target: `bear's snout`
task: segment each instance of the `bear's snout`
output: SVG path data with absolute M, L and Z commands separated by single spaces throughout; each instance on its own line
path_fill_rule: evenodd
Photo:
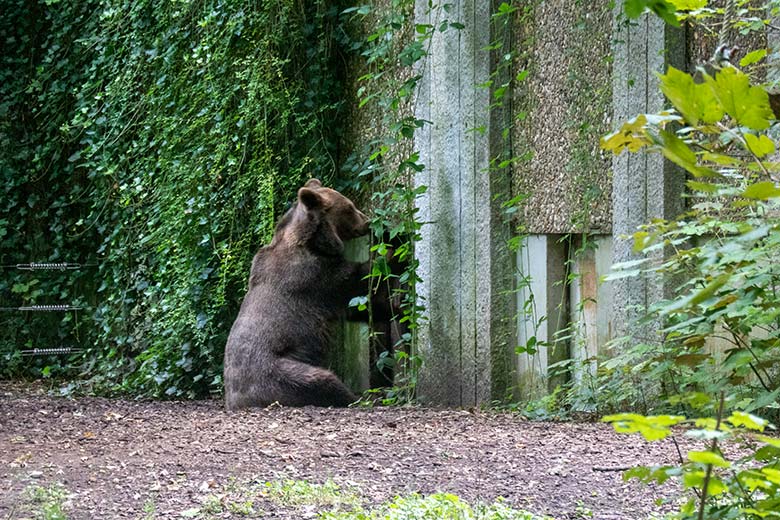
M 355 236 L 362 236 L 368 234 L 369 230 L 369 218 L 365 214 L 358 210 L 355 210 L 357 215 L 358 224 L 355 231 Z

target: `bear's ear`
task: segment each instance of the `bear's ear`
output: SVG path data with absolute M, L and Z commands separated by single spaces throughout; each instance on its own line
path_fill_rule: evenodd
M 322 185 L 321 181 L 315 178 L 312 178 L 307 181 L 304 185 L 304 187 L 311 188 L 320 188 L 323 186 Z
M 298 200 L 308 209 L 316 209 L 322 206 L 322 200 L 319 194 L 314 190 L 307 187 L 301 187 L 298 192 Z

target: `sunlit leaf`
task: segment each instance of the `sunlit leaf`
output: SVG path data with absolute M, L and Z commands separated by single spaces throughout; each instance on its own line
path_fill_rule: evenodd
M 749 429 L 760 431 L 763 431 L 768 423 L 766 420 L 748 413 L 739 411 L 735 411 L 726 420 L 736 427 L 744 426 Z
M 768 50 L 764 48 L 765 49 L 758 49 L 747 54 L 740 60 L 739 65 L 742 67 L 746 67 L 760 61 L 767 56 Z
M 644 115 L 640 115 L 624 123 L 619 130 L 601 138 L 601 146 L 604 150 L 611 151 L 616 155 L 620 154 L 623 150 L 628 149 L 631 153 L 636 152 L 645 146 L 650 145 L 651 141 L 647 135 L 645 127 L 648 118 Z
M 701 9 L 707 6 L 708 0 L 668 0 L 679 11 L 688 11 Z
M 686 181 L 686 185 L 693 190 L 703 192 L 709 193 L 713 193 L 717 191 L 718 187 L 715 184 L 699 182 L 691 180 Z
M 713 465 L 719 467 L 730 467 L 731 463 L 727 461 L 720 455 L 711 451 L 688 451 L 687 456 L 690 461 L 704 464 Z
M 761 158 L 776 151 L 775 143 L 770 138 L 763 134 L 759 136 L 751 134 L 746 134 L 745 139 L 748 149 L 758 157 Z
M 762 200 L 767 200 L 771 198 L 780 197 L 780 188 L 777 187 L 774 182 L 768 181 L 760 182 L 749 185 L 742 194 L 743 197 L 751 199 Z
M 706 81 L 724 109 L 738 124 L 756 130 L 764 130 L 770 126 L 769 120 L 774 118 L 774 114 L 770 107 L 768 94 L 764 89 L 756 86 L 751 86 L 748 76 L 734 67 L 727 67 L 720 70 L 714 77 L 705 76 Z
M 780 448 L 780 438 L 770 437 L 762 435 L 758 435 L 757 434 L 756 439 L 768 444 L 774 447 L 779 448 Z
M 673 67 L 669 67 L 666 75 L 659 75 L 661 82 L 661 90 L 683 116 L 688 123 L 696 127 L 702 120 L 706 123 L 714 123 L 721 120 L 724 114 L 723 108 L 715 97 L 711 89 L 704 83 L 699 84 L 695 83 L 692 76 Z
M 620 433 L 639 433 L 648 441 L 660 440 L 668 436 L 671 432 L 671 427 L 684 421 L 686 417 L 666 415 L 652 416 L 644 416 L 639 414 L 627 413 L 622 414 L 609 415 L 602 418 L 602 422 L 608 422 L 612 423 L 615 430 Z

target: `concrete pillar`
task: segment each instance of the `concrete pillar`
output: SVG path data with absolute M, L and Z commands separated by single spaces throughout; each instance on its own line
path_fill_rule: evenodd
M 424 403 L 453 406 L 467 406 L 487 402 L 497 393 L 493 373 L 497 359 L 506 357 L 509 296 L 503 293 L 511 287 L 509 255 L 501 250 L 506 244 L 508 229 L 494 196 L 504 180 L 489 171 L 490 156 L 494 147 L 490 114 L 490 90 L 476 87 L 490 76 L 491 68 L 490 56 L 484 49 L 491 41 L 491 2 L 487 0 L 454 0 L 448 13 L 437 9 L 431 11 L 428 0 L 417 0 L 415 23 L 437 25 L 444 18 L 461 22 L 466 28 L 437 32 L 432 39 L 428 57 L 421 69 L 423 76 L 416 105 L 416 117 L 432 122 L 416 134 L 415 146 L 426 169 L 415 178 L 416 186 L 426 185 L 427 191 L 418 201 L 419 217 L 424 223 L 416 253 L 420 264 L 418 273 L 423 280 L 417 290 L 427 310 L 427 319 L 419 332 L 419 351 L 424 361 L 418 384 L 418 397 Z
M 626 24 L 621 12 L 623 3 L 618 3 L 616 10 L 613 81 L 614 126 L 643 113 L 656 113 L 666 106 L 656 73 L 665 73 L 668 64 L 683 69 L 685 62 L 684 32 L 666 25 L 658 16 L 645 15 Z M 634 242 L 630 237 L 638 227 L 654 218 L 673 218 L 682 211 L 682 192 L 685 176 L 659 154 L 625 152 L 613 159 L 613 212 L 614 262 L 623 262 L 639 258 L 632 250 Z M 613 282 L 614 300 L 614 322 L 617 336 L 631 335 L 639 339 L 654 339 L 658 326 L 632 326 L 650 304 L 663 297 L 664 289 L 661 285 L 639 278 L 627 278 Z

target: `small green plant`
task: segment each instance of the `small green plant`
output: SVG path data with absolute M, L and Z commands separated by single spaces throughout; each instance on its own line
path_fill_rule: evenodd
M 415 494 L 403 497 L 398 497 L 391 501 L 380 505 L 368 511 L 364 510 L 349 512 L 330 512 L 321 514 L 320 518 L 324 520 L 543 520 L 542 518 L 525 511 L 513 509 L 500 500 L 492 504 L 477 504 L 473 506 L 462 500 L 456 495 L 444 493 L 439 493 L 425 497 Z
M 54 483 L 47 486 L 35 485 L 31 485 L 26 488 L 23 494 L 25 502 L 23 508 L 37 520 L 66 520 L 67 516 L 64 510 L 68 492 L 61 484 Z
M 620 414 L 603 417 L 604 421 L 612 423 L 616 431 L 623 433 L 640 433 L 647 441 L 657 441 L 671 436 L 673 426 L 688 426 L 684 434 L 705 443 L 704 449 L 689 451 L 679 465 L 632 468 L 623 475 L 626 480 L 636 478 L 645 483 L 654 482 L 661 484 L 671 479 L 679 481 L 691 494 L 678 513 L 671 516 L 675 519 L 688 520 L 738 518 L 748 520 L 780 517 L 780 439 L 761 434 L 765 429 L 774 427 L 765 420 L 745 412 L 735 411 L 727 417 L 723 416 L 725 398 L 721 397 L 717 416 L 688 419 L 682 416 L 645 416 L 637 414 Z M 728 443 L 740 445 L 743 453 L 730 461 L 721 448 Z
M 155 520 L 157 512 L 157 507 L 154 499 L 150 497 L 144 503 L 142 510 L 145 513 L 144 520 Z
M 272 481 L 264 483 L 260 489 L 261 493 L 269 499 L 281 505 L 289 507 L 296 507 L 305 505 L 319 508 L 342 509 L 352 509 L 360 505 L 361 500 L 359 490 L 353 487 L 344 488 L 333 481 L 328 480 L 321 484 L 313 483 L 303 480 L 284 480 L 282 481 Z

